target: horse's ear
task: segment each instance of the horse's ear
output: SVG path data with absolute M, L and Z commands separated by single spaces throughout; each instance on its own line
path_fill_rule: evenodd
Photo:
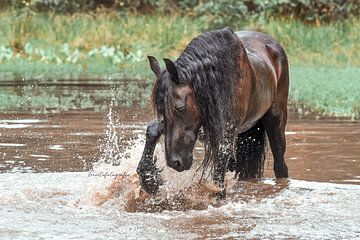
M 170 75 L 172 79 L 175 83 L 179 83 L 178 74 L 178 72 L 175 65 L 173 61 L 167 58 L 162 59 L 164 60 L 166 67 L 166 68 Z
M 156 58 L 152 56 L 148 56 L 148 58 L 150 65 L 151 70 L 153 71 L 157 78 L 160 75 L 161 71 L 159 64 Z
M 229 31 L 234 34 L 234 33 L 233 29 L 229 27 L 226 27 L 222 29 L 225 30 Z

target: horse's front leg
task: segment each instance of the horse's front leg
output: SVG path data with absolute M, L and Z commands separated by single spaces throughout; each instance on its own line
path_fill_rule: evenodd
M 215 183 L 220 189 L 220 191 L 216 194 L 218 198 L 222 199 L 226 197 L 225 180 L 225 174 L 227 170 L 228 161 L 229 161 L 232 156 L 233 152 L 232 149 L 232 145 L 231 143 L 227 141 L 228 142 L 221 143 L 219 147 L 218 153 L 216 159 L 214 159 L 214 168 L 213 179 Z
M 141 185 L 145 191 L 149 193 L 154 194 L 158 191 L 160 184 L 160 174 L 161 170 L 157 169 L 155 163 L 157 162 L 153 158 L 154 151 L 156 146 L 156 144 L 164 130 L 164 125 L 162 121 L 161 122 L 154 120 L 148 124 L 146 132 L 146 140 L 144 150 L 140 161 L 136 170 L 140 177 L 140 181 Z

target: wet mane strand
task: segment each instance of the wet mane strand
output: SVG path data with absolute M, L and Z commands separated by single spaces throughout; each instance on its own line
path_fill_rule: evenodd
M 205 147 L 205 158 L 202 165 L 205 170 L 212 162 L 219 152 L 220 142 L 224 138 L 226 124 L 233 113 L 233 92 L 234 86 L 240 77 L 239 63 L 239 59 L 241 48 L 241 42 L 231 29 L 224 29 L 204 33 L 192 40 L 180 56 L 175 62 L 176 67 L 178 71 L 180 83 L 189 83 L 194 92 L 197 103 L 200 110 L 205 139 L 204 143 Z M 171 120 L 174 109 L 174 98 L 173 91 L 175 84 L 171 79 L 168 72 L 164 70 L 155 83 L 152 96 L 152 102 L 158 116 L 165 116 Z

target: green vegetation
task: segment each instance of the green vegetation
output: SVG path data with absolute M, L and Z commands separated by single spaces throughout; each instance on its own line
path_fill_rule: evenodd
M 125 15 L 113 12 L 108 12 L 99 13 L 95 16 L 90 14 L 72 15 L 58 15 L 51 13 L 40 13 L 0 12 L 0 78 L 11 79 L 22 77 L 26 79 L 37 78 L 70 78 L 82 77 L 91 78 L 103 78 L 109 73 L 118 72 L 117 77 L 122 78 L 140 78 L 149 77 L 146 56 L 151 55 L 174 58 L 180 54 L 190 40 L 201 32 L 203 27 L 208 28 L 207 22 L 200 20 L 195 22 L 189 17 L 176 15 L 171 17 Z M 297 20 L 275 19 L 270 19 L 266 22 L 248 22 L 246 27 L 241 27 L 242 23 L 236 24 L 235 29 L 253 29 L 263 31 L 276 38 L 286 48 L 291 65 L 302 66 L 360 66 L 360 35 L 357 29 L 360 21 L 352 20 L 317 26 L 307 25 Z
M 299 113 L 304 113 L 308 112 L 313 113 L 325 113 L 328 115 L 340 117 L 349 117 L 353 119 L 359 118 L 360 112 L 360 68 L 356 67 L 344 67 L 340 68 L 320 67 L 291 67 L 291 74 L 290 97 L 291 105 L 295 107 Z
M 356 30 L 359 25 L 360 21 L 350 21 L 338 22 L 327 25 L 313 26 L 304 24 L 298 21 L 275 20 L 277 21 L 270 21 L 262 26 L 262 29 L 270 35 L 275 37 L 285 48 L 289 57 L 290 65 L 315 67 L 324 66 L 334 66 L 338 67 L 349 66 L 360 66 L 360 33 Z
M 339 16 L 344 21 L 332 21 L 336 14 L 333 8 L 326 13 L 314 8 L 312 12 L 307 8 L 318 1 L 299 0 L 294 6 L 285 0 L 261 1 L 243 1 L 239 5 L 232 1 L 171 1 L 139 1 L 143 4 L 131 6 L 131 1 L 113 1 L 118 11 L 102 8 L 92 11 L 99 6 L 81 5 L 83 0 L 69 1 L 29 1 L 28 7 L 22 5 L 25 1 L 12 1 L 19 5 L 14 9 L 9 0 L 7 11 L 0 11 L 0 82 L 37 80 L 41 82 L 62 79 L 74 80 L 97 79 L 121 81 L 132 78 L 133 84 L 117 87 L 114 97 L 119 104 L 129 105 L 135 101 L 145 106 L 150 94 L 153 75 L 148 66 L 146 55 L 153 55 L 160 59 L 164 57 L 176 58 L 192 38 L 205 30 L 229 25 L 236 29 L 251 29 L 265 32 L 277 39 L 286 49 L 291 66 L 291 104 L 301 112 L 310 111 L 332 115 L 359 118 L 360 114 L 360 34 L 358 30 L 360 20 L 352 17 L 356 15 L 359 9 L 356 4 Z M 97 99 L 108 99 L 110 88 L 96 91 L 90 94 L 79 91 L 72 94 L 60 95 L 50 90 L 38 93 L 36 83 L 33 88 L 29 87 L 20 93 L 7 88 L 0 88 L 0 110 L 19 109 L 45 112 L 49 110 L 67 110 L 75 108 L 92 108 L 98 110 L 104 109 L 97 105 Z M 59 12 L 75 8 L 66 5 L 50 6 L 50 2 L 68 3 L 78 3 L 78 9 L 72 14 L 59 14 Z M 169 12 L 171 2 L 176 5 L 175 12 Z M 324 10 L 336 1 L 329 0 Z M 225 9 L 226 4 L 234 7 Z M 287 10 L 291 15 L 284 17 Z M 37 6 L 35 2 L 44 4 Z M 128 9 L 136 9 L 135 13 Z M 320 1 L 323 5 L 327 1 Z M 353 1 L 346 1 L 351 5 Z
M 27 9 L 36 12 L 51 12 L 71 14 L 77 13 L 92 12 L 100 8 L 105 9 L 110 9 L 122 12 L 135 12 L 139 14 L 153 14 L 158 13 L 162 14 L 175 13 L 189 14 L 198 18 L 208 18 L 213 28 L 216 24 L 220 24 L 219 28 L 225 25 L 232 26 L 232 23 L 241 20 L 249 20 L 249 18 L 263 18 L 269 16 L 285 16 L 302 20 L 302 21 L 316 23 L 340 20 L 360 16 L 360 6 L 357 0 L 269 0 L 265 1 L 261 0 L 209 0 L 205 1 L 197 0 L 70 0 L 2 0 L 2 7 L 5 8 Z
M 64 78 L 82 75 L 82 77 L 95 78 L 104 78 L 110 73 L 118 72 L 117 76 L 123 78 L 143 78 L 147 75 L 147 67 L 146 56 L 150 54 L 176 56 L 184 46 L 201 31 L 199 25 L 193 24 L 191 18 L 178 16 L 170 17 L 124 15 L 112 12 L 106 13 L 73 15 L 58 15 L 51 13 L 15 12 L 0 12 L 0 61 L 0 79 L 12 79 L 21 77 L 27 79 L 42 77 L 47 78 Z

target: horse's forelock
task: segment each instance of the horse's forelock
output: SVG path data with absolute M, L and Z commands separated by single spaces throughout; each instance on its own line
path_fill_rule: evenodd
M 152 94 L 152 104 L 158 118 L 163 118 L 161 117 L 167 116 L 168 119 L 171 119 L 173 112 L 174 105 L 173 84 L 174 84 L 168 72 L 164 71 L 157 79 L 154 85 L 153 91 Z

